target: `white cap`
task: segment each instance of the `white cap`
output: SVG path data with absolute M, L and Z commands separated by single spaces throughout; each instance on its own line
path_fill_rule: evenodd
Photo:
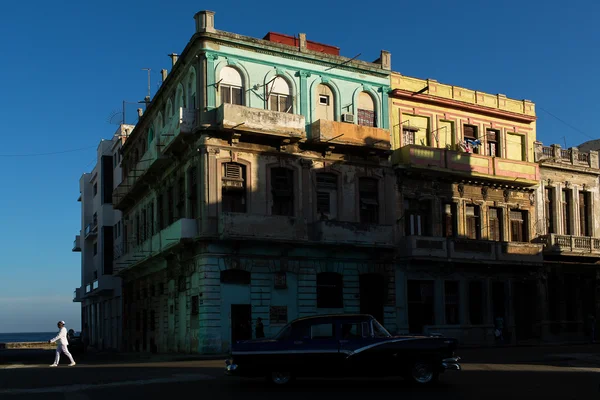
M 59 324 L 66 325 L 64 321 L 63 322 L 62 320 L 58 322 Z

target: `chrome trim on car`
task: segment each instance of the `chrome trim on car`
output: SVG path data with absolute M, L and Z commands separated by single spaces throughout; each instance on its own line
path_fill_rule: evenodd
M 360 348 L 353 351 L 349 351 L 349 355 L 353 355 L 375 347 L 384 345 L 392 343 L 396 343 L 405 341 L 414 340 L 418 340 L 422 338 L 403 338 L 401 339 L 397 339 L 385 341 L 380 342 L 365 346 Z
M 233 351 L 231 355 L 263 355 L 286 354 L 303 354 L 308 353 L 329 354 L 345 353 L 349 352 L 344 350 L 338 351 L 337 349 L 331 350 L 318 350 L 308 349 L 306 350 L 287 350 L 265 351 Z
M 453 357 L 449 358 L 446 358 L 442 360 L 442 367 L 447 370 L 452 370 L 461 371 L 462 369 L 459 363 L 457 362 L 462 358 L 458 357 Z

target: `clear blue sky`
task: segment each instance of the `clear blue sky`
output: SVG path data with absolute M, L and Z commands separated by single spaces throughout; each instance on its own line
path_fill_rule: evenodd
M 106 120 L 125 101 L 137 102 L 147 94 L 147 75 L 141 68 L 152 68 L 152 94 L 156 89 L 161 68 L 170 68 L 169 52 L 181 52 L 194 30 L 193 14 L 202 9 L 216 10 L 216 29 L 262 38 L 269 30 L 290 34 L 306 33 L 308 39 L 339 46 L 343 55 L 373 62 L 382 48 L 392 52 L 393 69 L 403 74 L 534 101 L 538 112 L 538 138 L 546 144 L 557 143 L 575 146 L 596 136 L 600 81 L 598 72 L 600 37 L 597 18 L 600 13 L 598 0 L 574 1 L 487 1 L 483 0 L 366 2 L 354 0 L 297 2 L 288 8 L 278 7 L 286 3 L 233 1 L 72 1 L 51 2 L 35 0 L 5 3 L 0 14 L 0 86 L 1 134 L 0 165 L 3 193 L 0 200 L 0 332 L 54 330 L 57 319 L 65 319 L 70 326 L 79 329 L 79 305 L 72 303 L 72 290 L 80 285 L 80 254 L 71 252 L 72 242 L 79 229 L 78 178 L 91 169 L 99 139 L 111 137 L 116 128 Z M 84 150 L 44 156 L 11 156 L 80 149 Z M 542 108 L 574 126 L 574 130 L 544 112 Z M 134 122 L 135 106 L 130 106 L 128 122 Z

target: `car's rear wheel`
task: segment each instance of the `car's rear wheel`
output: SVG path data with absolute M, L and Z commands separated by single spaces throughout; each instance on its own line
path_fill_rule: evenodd
M 267 378 L 271 384 L 278 386 L 283 386 L 288 384 L 293 380 L 293 376 L 290 372 L 274 371 L 267 377 Z
M 429 361 L 425 360 L 417 360 L 412 366 L 409 373 L 410 379 L 413 383 L 418 385 L 425 386 L 431 385 L 436 383 L 439 377 L 439 373 L 434 367 L 433 363 Z

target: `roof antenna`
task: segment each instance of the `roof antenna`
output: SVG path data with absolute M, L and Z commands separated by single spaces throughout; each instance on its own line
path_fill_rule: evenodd
M 151 74 L 151 69 L 149 68 L 142 68 L 142 70 L 146 70 L 148 74 L 148 94 L 144 101 L 145 103 L 149 103 L 151 92 L 151 77 L 150 72 Z

